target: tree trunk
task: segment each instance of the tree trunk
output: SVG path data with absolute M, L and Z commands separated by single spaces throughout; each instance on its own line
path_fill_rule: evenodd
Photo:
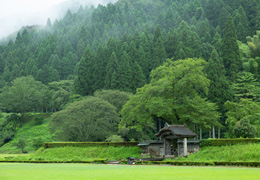
M 212 138 L 215 139 L 215 128 L 216 127 L 212 126 Z
M 218 139 L 220 139 L 220 135 L 221 131 L 220 133 L 220 128 L 218 128 Z
M 211 138 L 211 130 L 209 130 L 209 138 Z
M 202 129 L 200 127 L 200 140 L 202 140 Z

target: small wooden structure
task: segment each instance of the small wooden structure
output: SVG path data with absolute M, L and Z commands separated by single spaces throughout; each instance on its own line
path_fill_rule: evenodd
M 163 138 L 164 140 L 164 146 L 163 155 L 185 156 L 189 155 L 188 154 L 188 152 L 194 152 L 197 147 L 198 150 L 199 146 L 199 141 L 193 142 L 195 141 L 189 141 L 188 143 L 188 138 L 195 138 L 197 135 L 184 125 L 172 125 L 165 127 L 158 132 L 158 133 L 154 135 L 159 138 Z M 179 140 L 184 140 L 182 141 L 177 141 Z M 193 144 L 193 146 L 190 145 Z M 189 148 L 188 146 L 189 143 Z
M 197 135 L 184 125 L 172 125 L 165 127 L 158 132 L 155 136 L 161 139 L 163 139 L 163 141 L 148 141 L 138 144 L 138 146 L 142 147 L 144 152 L 145 153 L 149 153 L 150 155 L 167 157 L 172 156 L 176 157 L 179 156 L 186 156 L 199 150 L 199 140 L 194 140 L 194 139 Z M 188 140 L 188 138 L 193 138 L 193 140 Z

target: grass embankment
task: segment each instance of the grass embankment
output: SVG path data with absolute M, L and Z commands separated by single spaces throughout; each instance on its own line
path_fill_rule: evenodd
M 17 144 L 20 139 L 23 139 L 25 142 L 25 147 L 24 151 L 31 153 L 35 152 L 36 148 L 35 145 L 40 144 L 42 144 L 44 142 L 48 142 L 52 141 L 52 137 L 49 131 L 48 126 L 49 120 L 48 118 L 43 120 L 42 124 L 38 125 L 37 122 L 33 121 L 28 122 L 16 132 L 14 139 L 9 142 L 1 147 L 0 149 L 0 153 L 8 154 L 13 153 L 13 154 L 17 153 L 21 153 L 21 149 L 17 147 Z
M 31 158 L 33 160 L 55 161 L 85 161 L 101 159 L 117 160 L 122 159 L 126 159 L 131 156 L 132 157 L 136 157 L 136 158 L 140 157 L 141 151 L 142 150 L 138 147 L 112 147 L 114 146 L 105 147 L 99 146 L 101 147 L 61 147 L 44 149 L 44 148 L 38 150 Z
M 13 179 L 25 180 L 32 179 L 44 180 L 49 179 L 75 180 L 92 179 L 98 180 L 103 179 L 110 180 L 125 179 L 123 180 L 142 179 L 147 179 L 152 180 L 163 179 L 167 180 L 168 179 L 181 180 L 185 179 L 194 180 L 238 180 L 259 179 L 260 175 L 259 169 L 255 168 L 231 168 L 223 167 L 225 168 L 197 167 L 185 167 L 163 166 L 132 166 L 124 165 L 126 166 L 108 165 L 97 165 L 75 164 L 16 164 L 0 163 L 0 179 L 10 180 Z
M 0 156 L 0 161 L 21 161 L 54 162 L 82 162 L 86 161 L 90 162 L 96 160 L 104 160 L 109 159 L 110 161 L 114 160 L 118 160 L 120 159 L 125 160 L 129 157 L 132 156 L 130 157 L 140 158 L 141 150 L 139 147 L 116 147 L 108 146 L 110 147 L 101 146 L 99 147 L 64 147 L 50 148 L 44 149 L 46 148 L 41 148 L 34 154 L 29 155 L 25 156 L 12 156 L 4 155 Z
M 256 144 L 257 143 L 252 143 L 248 144 L 240 144 L 225 146 L 215 146 L 203 147 L 202 150 L 185 158 L 178 158 L 170 160 L 166 160 L 169 161 L 177 161 L 198 162 L 215 162 L 213 161 L 220 162 L 260 162 L 260 143 Z

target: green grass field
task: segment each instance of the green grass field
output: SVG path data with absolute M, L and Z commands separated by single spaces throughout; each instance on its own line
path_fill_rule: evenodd
M 203 147 L 202 150 L 185 158 L 177 158 L 169 161 L 192 161 L 201 162 L 218 161 L 237 162 L 235 161 L 248 162 L 260 162 L 260 153 L 259 148 L 260 150 L 260 144 L 258 143 L 252 143 L 248 144 L 239 144 L 227 146 L 215 146 Z
M 169 179 L 180 180 L 249 180 L 256 180 L 260 179 L 260 169 L 254 168 L 240 168 L 212 167 L 184 167 L 162 166 L 145 166 L 113 165 L 98 165 L 76 164 L 26 164 L 0 163 L 0 180 L 31 180 L 35 179 L 40 180 L 78 180 L 82 179 L 95 180 L 104 179 L 108 180 L 123 179 L 129 180 L 136 179 L 146 179 L 153 180 L 161 179 L 165 180 Z

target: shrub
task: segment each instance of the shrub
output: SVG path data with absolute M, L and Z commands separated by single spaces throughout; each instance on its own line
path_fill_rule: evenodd
M 106 139 L 106 142 L 122 142 L 125 140 L 120 136 L 116 135 L 112 135 Z
M 23 136 L 23 138 L 20 138 L 16 144 L 17 148 L 21 149 L 22 153 L 25 153 L 24 149 L 26 146 L 26 140 Z

